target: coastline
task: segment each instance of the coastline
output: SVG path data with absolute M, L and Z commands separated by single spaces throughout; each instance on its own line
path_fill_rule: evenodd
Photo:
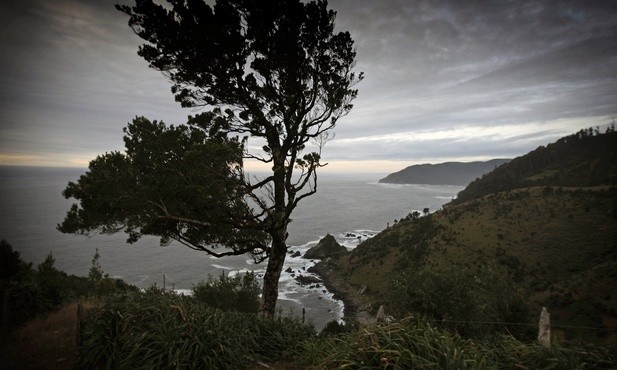
M 331 260 L 327 259 L 319 262 L 308 270 L 320 277 L 324 285 L 329 292 L 333 294 L 333 298 L 342 301 L 344 307 L 342 320 L 349 323 L 355 321 L 363 325 L 373 322 L 374 318 L 370 313 L 366 304 L 362 298 L 361 293 L 354 290 L 341 276 L 337 274 Z

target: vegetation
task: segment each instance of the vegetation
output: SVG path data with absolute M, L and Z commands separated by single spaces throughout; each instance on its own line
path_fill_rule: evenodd
M 26 264 L 8 242 L 1 240 L 0 245 L 1 254 L 9 257 L 3 260 L 3 276 L 0 280 L 0 295 L 2 312 L 3 326 L 6 330 L 14 329 L 21 326 L 28 321 L 40 315 L 49 313 L 58 309 L 63 305 L 79 299 L 117 292 L 137 289 L 120 280 L 102 276 L 100 280 L 95 281 L 89 278 L 69 275 L 55 267 L 55 260 L 51 251 L 42 263 L 38 265 L 37 269 L 33 269 L 31 264 Z
M 353 87 L 363 77 L 353 72 L 356 53 L 349 32 L 334 32 L 335 12 L 328 9 L 327 1 L 274 0 L 267 2 L 220 0 L 212 7 L 204 1 L 172 1 L 162 6 L 152 0 L 137 0 L 135 6 L 117 5 L 117 9 L 129 16 L 129 27 L 146 42 L 137 52 L 154 68 L 164 73 L 172 82 L 172 92 L 183 107 L 198 107 L 206 111 L 188 119 L 188 124 L 174 127 L 139 117 L 125 129 L 126 154 L 115 152 L 101 156 L 90 163 L 90 171 L 76 183 L 70 183 L 63 195 L 81 201 L 81 209 L 75 204 L 59 229 L 65 232 L 87 232 L 100 229 L 104 232 L 128 231 L 131 242 L 144 234 L 161 236 L 163 242 L 174 240 L 217 257 L 250 253 L 258 261 L 268 260 L 263 286 L 261 311 L 267 316 L 274 316 L 279 280 L 287 250 L 287 229 L 293 211 L 301 200 L 317 192 L 317 170 L 321 165 L 321 149 L 338 120 L 349 112 L 358 91 Z M 251 179 L 242 169 L 245 158 L 264 163 L 273 171 L 263 179 Z M 262 150 L 249 152 L 248 138 L 257 140 Z
M 254 315 L 214 310 L 199 304 L 189 297 L 152 293 L 117 297 L 106 302 L 104 306 L 89 317 L 84 332 L 85 339 L 80 357 L 80 366 L 87 368 L 99 366 L 117 368 L 249 368 L 263 364 L 280 368 L 388 368 L 397 369 L 420 368 L 485 369 L 510 368 L 563 369 L 596 368 L 609 368 L 617 364 L 615 355 L 601 348 L 587 347 L 554 348 L 549 350 L 536 344 L 526 344 L 507 336 L 499 336 L 490 341 L 473 341 L 434 326 L 424 320 L 409 318 L 392 324 L 373 326 L 338 334 L 316 335 L 312 329 L 291 319 L 263 320 Z
M 138 369 L 167 368 L 209 369 L 220 368 L 246 368 L 263 361 L 279 358 L 300 342 L 314 334 L 313 329 L 291 319 L 280 317 L 274 320 L 260 318 L 254 314 L 217 310 L 202 304 L 194 298 L 150 291 L 146 293 L 117 296 L 107 299 L 99 310 L 94 311 L 84 325 L 84 339 L 79 359 L 81 368 L 105 367 Z
M 507 189 L 484 195 L 475 194 L 472 200 L 454 202 L 433 214 L 413 212 L 373 238 L 364 242 L 347 256 L 328 262 L 328 272 L 346 291 L 363 293 L 350 295 L 359 311 L 374 315 L 382 304 L 389 314 L 401 318 L 411 314 L 422 315 L 432 322 L 439 323 L 467 338 L 479 339 L 511 334 L 522 340 L 532 340 L 536 334 L 538 316 L 543 306 L 551 313 L 553 340 L 557 342 L 597 343 L 617 347 L 617 273 L 617 177 L 613 177 L 617 141 L 613 129 L 609 128 L 605 134 L 595 130 L 585 130 L 511 161 L 469 186 L 463 193 L 472 194 L 469 189 Z M 551 174 L 551 177 L 529 177 L 530 172 L 522 171 L 523 164 L 537 163 L 535 173 Z M 499 182 L 500 175 L 520 173 L 525 181 Z M 575 180 L 563 175 L 587 172 L 590 165 L 593 175 Z M 586 186 L 564 186 L 569 180 Z M 516 182 L 517 188 L 509 189 Z
M 15 331 L 12 337 L 4 340 L 0 349 L 0 360 L 6 369 L 51 368 L 65 369 L 78 368 L 251 368 L 272 367 L 282 369 L 311 368 L 382 368 L 397 369 L 418 368 L 485 369 L 518 368 L 551 369 L 614 368 L 617 364 L 616 354 L 600 347 L 586 346 L 553 346 L 549 350 L 531 341 L 520 341 L 510 335 L 497 333 L 474 340 L 453 330 L 447 322 L 436 323 L 417 315 L 398 320 L 394 323 L 360 326 L 356 322 L 345 325 L 332 322 L 318 335 L 311 326 L 303 325 L 296 319 L 279 316 L 274 319 L 265 319 L 256 313 L 257 291 L 253 274 L 232 277 L 224 276 L 198 284 L 194 289 L 194 296 L 179 295 L 154 287 L 141 291 L 134 289 L 98 291 L 90 301 L 81 301 L 86 308 L 83 320 L 78 320 L 76 303 L 64 304 L 58 311 L 37 317 Z M 436 222 L 426 217 L 402 220 L 401 225 L 421 225 L 428 230 Z M 43 264 L 56 274 L 63 274 L 53 267 L 51 253 Z M 107 279 L 99 266 L 96 252 L 91 271 L 100 271 L 103 280 Z M 59 285 L 60 296 L 66 296 L 71 285 Z M 90 284 L 97 279 L 69 277 Z M 12 250 L 3 250 L 7 255 L 15 255 Z M 243 307 L 251 307 L 250 312 L 241 312 Z M 41 273 L 32 269 L 27 274 Z M 26 265 L 17 259 L 18 265 Z
M 324 336 L 304 341 L 296 357 L 296 364 L 310 368 L 330 369 L 339 368 L 366 369 L 511 369 L 519 368 L 552 369 L 612 368 L 617 364 L 615 354 L 601 348 L 587 347 L 555 347 L 547 349 L 536 344 L 523 343 L 507 335 L 499 336 L 490 341 L 477 341 L 466 339 L 448 330 L 440 329 L 422 319 L 410 317 L 395 323 L 380 325 L 371 325 L 360 330 L 334 336 Z
M 194 298 L 200 302 L 210 307 L 220 309 L 226 311 L 233 311 L 251 313 L 257 313 L 259 308 L 259 300 L 260 286 L 254 273 L 247 273 L 243 275 L 238 274 L 233 277 L 226 276 L 223 274 L 216 280 L 209 278 L 208 282 L 201 282 L 192 288 Z
M 453 200 L 451 204 L 460 204 L 493 193 L 535 186 L 572 187 L 586 187 L 610 184 L 617 184 L 617 133 L 613 124 L 602 134 L 598 128 L 583 129 L 572 135 L 564 137 L 546 146 L 542 146 L 523 156 L 516 158 L 509 162 L 507 166 L 502 166 L 472 182 Z

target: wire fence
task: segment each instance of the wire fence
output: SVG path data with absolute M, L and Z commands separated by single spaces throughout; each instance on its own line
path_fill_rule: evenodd
M 435 323 L 469 324 L 487 325 L 504 326 L 519 326 L 538 327 L 538 323 L 505 322 L 499 321 L 485 321 L 463 320 L 429 320 L 430 322 Z M 617 332 L 617 328 L 609 328 L 601 326 L 582 326 L 576 325 L 554 324 L 550 324 L 551 328 L 572 329 L 591 330 L 611 332 Z

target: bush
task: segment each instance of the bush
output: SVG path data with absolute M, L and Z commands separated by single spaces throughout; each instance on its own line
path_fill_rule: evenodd
M 104 302 L 103 306 L 93 312 L 84 320 L 82 336 L 83 340 L 78 361 L 81 368 L 128 368 L 132 369 L 177 368 L 189 369 L 244 368 L 254 365 L 259 361 L 273 362 L 297 347 L 301 341 L 315 336 L 314 329 L 288 318 L 262 319 L 255 314 L 222 311 L 205 306 L 192 297 L 152 291 L 148 293 L 133 293 L 111 297 Z
M 12 247 L 9 243 L 4 240 L 0 240 L 0 280 L 14 277 L 18 272 L 22 271 L 29 270 L 31 266 L 23 261 L 18 251 L 14 251 Z
M 356 332 L 335 337 L 327 337 L 305 342 L 302 351 L 297 355 L 300 365 L 319 368 L 337 368 L 368 369 L 386 368 L 393 369 L 415 369 L 432 368 L 436 369 L 479 368 L 485 368 L 484 356 L 473 345 L 471 341 L 465 340 L 458 336 L 432 327 L 424 321 L 411 318 L 399 322 L 386 325 L 378 325 L 370 326 Z
M 457 334 L 433 326 L 426 321 L 418 318 L 409 317 L 398 322 L 385 325 L 373 325 L 354 332 L 337 336 L 321 336 L 305 340 L 294 356 L 294 365 L 308 368 L 391 369 L 554 369 L 616 368 L 617 362 L 615 354 L 606 349 L 591 347 L 554 347 L 547 349 L 535 343 L 525 343 L 507 335 L 496 336 L 490 340 L 478 341 L 463 338 Z
M 137 291 L 137 288 L 117 279 L 104 278 L 96 284 L 87 278 L 69 275 L 62 271 L 55 268 L 55 260 L 51 251 L 44 261 L 35 270 L 31 268 L 31 264 L 25 264 L 20 258 L 18 252 L 13 252 L 11 247 L 6 241 L 0 241 L 0 256 L 7 256 L 8 261 L 2 260 L 5 278 L 0 279 L 0 308 L 9 310 L 7 314 L 2 311 L 2 317 L 8 318 L 7 327 L 11 329 L 17 328 L 38 315 L 48 313 L 58 308 L 63 304 L 87 296 L 100 295 L 129 290 Z
M 504 332 L 513 333 L 520 338 L 527 338 L 531 332 L 525 327 L 498 324 L 498 323 L 527 322 L 531 321 L 530 312 L 520 291 L 510 277 L 501 272 L 498 268 L 491 266 L 484 266 L 478 271 L 463 267 L 443 273 L 429 267 L 408 270 L 398 274 L 393 278 L 392 310 L 400 316 L 405 316 L 411 313 L 417 313 L 437 322 L 442 322 L 449 328 L 468 338 L 481 338 L 489 334 Z M 494 322 L 494 325 L 479 325 L 474 322 Z
M 28 279 L 24 280 L 14 280 L 7 283 L 3 286 L 2 293 L 2 299 L 8 299 L 6 306 L 3 300 L 3 307 L 8 307 L 8 327 L 12 329 L 22 325 L 31 319 L 42 313 L 49 312 L 56 307 L 52 302 L 45 294 L 46 292 L 42 289 L 40 285 L 31 280 Z M 5 293 L 8 289 L 8 294 Z
M 193 287 L 193 295 L 198 301 L 203 303 L 210 307 L 220 309 L 224 311 L 250 312 L 257 313 L 259 309 L 259 304 L 260 286 L 254 273 L 247 273 L 243 275 L 238 274 L 233 277 L 226 276 L 222 274 L 217 281 L 210 277 L 208 281 L 199 283 Z
M 334 320 L 327 323 L 320 333 L 320 336 L 338 336 L 342 334 L 354 332 L 358 330 L 360 326 L 359 322 L 354 321 L 343 323 Z

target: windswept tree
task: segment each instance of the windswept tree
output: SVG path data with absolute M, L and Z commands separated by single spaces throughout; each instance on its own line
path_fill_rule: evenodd
M 144 235 L 158 235 L 165 241 L 174 240 L 217 257 L 250 253 L 258 262 L 267 260 L 262 293 L 261 312 L 268 316 L 274 315 L 279 280 L 287 250 L 287 229 L 292 212 L 301 200 L 317 192 L 317 170 L 322 166 L 321 149 L 338 120 L 349 112 L 358 91 L 353 87 L 363 76 L 353 72 L 356 55 L 350 33 L 334 31 L 335 12 L 328 9 L 327 1 L 273 0 L 219 0 L 211 7 L 202 0 L 167 0 L 169 4 L 159 5 L 150 0 L 136 0 L 135 6 L 116 6 L 129 17 L 129 27 L 146 42 L 137 51 L 153 68 L 162 72 L 172 83 L 172 92 L 183 107 L 200 108 L 202 112 L 189 118 L 187 125 L 169 127 L 138 116 L 125 130 L 126 153 L 107 153 L 91 162 L 89 171 L 75 183 L 70 183 L 63 195 L 78 199 L 82 206 L 74 205 L 59 228 L 65 232 L 116 231 L 125 229 L 133 241 Z M 243 165 L 246 159 L 266 163 L 273 169 L 268 175 L 260 178 L 247 176 Z

